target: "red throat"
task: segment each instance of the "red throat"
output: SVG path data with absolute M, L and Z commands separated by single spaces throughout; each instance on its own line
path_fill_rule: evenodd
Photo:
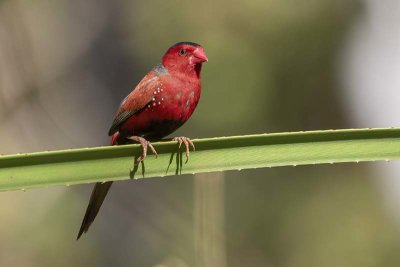
M 195 72 L 198 79 L 200 79 L 201 69 L 202 69 L 202 65 L 203 64 L 199 63 L 195 65 Z

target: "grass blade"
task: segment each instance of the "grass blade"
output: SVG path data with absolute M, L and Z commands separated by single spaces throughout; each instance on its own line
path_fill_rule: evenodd
M 400 159 L 400 129 L 391 128 L 389 129 L 355 129 L 266 134 L 200 139 L 194 140 L 196 151 L 191 153 L 189 162 L 185 163 L 185 156 L 182 150 L 178 151 L 177 142 L 159 142 L 154 144 L 159 156 L 148 155 L 144 163 L 134 167 L 133 161 L 141 152 L 141 148 L 137 145 L 114 146 L 78 149 L 0 156 L 0 191 L 23 189 L 56 185 L 66 185 L 132 179 L 159 177 L 181 174 L 189 174 L 218 171 L 235 170 L 254 168 L 330 163 L 387 160 Z

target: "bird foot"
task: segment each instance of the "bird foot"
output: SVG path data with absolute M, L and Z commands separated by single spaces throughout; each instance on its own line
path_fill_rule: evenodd
M 142 155 L 137 159 L 137 163 L 139 163 L 143 161 L 146 158 L 147 154 L 148 146 L 155 155 L 157 157 L 158 154 L 157 153 L 152 144 L 144 138 L 143 137 L 135 136 L 129 136 L 131 137 L 127 137 L 127 139 L 135 141 L 139 143 L 142 147 Z
M 187 137 L 179 136 L 181 137 L 176 137 L 171 140 L 176 141 L 177 141 L 179 145 L 179 149 L 181 147 L 182 143 L 185 145 L 186 153 L 185 151 L 186 157 L 186 162 L 188 162 L 190 154 L 190 145 L 193 149 L 193 151 L 195 151 L 195 147 L 191 139 Z

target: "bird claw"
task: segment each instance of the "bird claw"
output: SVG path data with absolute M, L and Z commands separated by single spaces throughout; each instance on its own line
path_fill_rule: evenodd
M 147 141 L 145 138 L 137 136 L 130 136 L 132 137 L 127 137 L 127 139 L 135 141 L 139 143 L 142 147 L 142 155 L 137 159 L 137 163 L 139 163 L 143 161 L 146 158 L 147 154 L 148 146 L 150 149 L 157 158 L 158 155 L 155 149 L 151 143 L 152 142 Z
M 185 147 L 186 162 L 188 162 L 190 154 L 190 145 L 193 149 L 193 151 L 195 151 L 195 147 L 194 144 L 190 138 L 181 136 L 182 137 L 176 137 L 171 140 L 176 141 L 177 141 L 179 145 L 178 147 L 180 150 L 182 143 L 186 146 Z

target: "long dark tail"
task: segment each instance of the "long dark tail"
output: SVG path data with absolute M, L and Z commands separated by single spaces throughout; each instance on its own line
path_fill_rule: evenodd
M 91 195 L 86 211 L 85 215 L 82 222 L 77 238 L 77 241 L 83 233 L 86 233 L 96 217 L 105 198 L 113 182 L 106 182 L 104 183 L 96 183 Z M 111 140 L 112 145 L 118 145 L 117 141 L 119 136 L 119 132 L 116 132 L 112 137 L 112 142 Z
M 91 195 L 87 209 L 80 228 L 77 238 L 77 241 L 81 236 L 82 234 L 87 232 L 90 226 L 96 217 L 105 198 L 112 184 L 112 182 L 107 182 L 105 183 L 96 183 Z

